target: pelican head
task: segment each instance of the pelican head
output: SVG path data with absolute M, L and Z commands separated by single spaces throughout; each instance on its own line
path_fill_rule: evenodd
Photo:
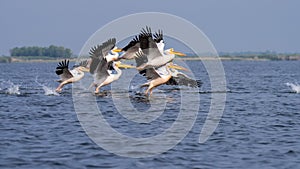
M 119 60 L 120 54 L 119 56 L 119 52 L 120 52 L 123 50 L 116 47 L 115 47 L 111 50 L 110 51 L 109 55 L 105 56 L 108 62 L 112 61 L 116 61 Z
M 172 48 L 165 50 L 166 53 L 180 56 L 187 56 L 185 54 L 177 51 L 173 51 L 175 50 Z

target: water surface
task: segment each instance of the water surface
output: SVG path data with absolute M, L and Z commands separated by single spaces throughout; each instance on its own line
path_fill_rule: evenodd
M 211 93 L 209 79 L 207 73 L 200 62 L 191 62 L 187 62 L 197 79 L 201 79 L 204 83 L 200 90 L 200 106 L 197 119 L 195 124 L 187 136 L 176 146 L 167 152 L 154 157 L 135 159 L 118 156 L 108 152 L 95 144 L 86 134 L 78 121 L 73 104 L 71 86 L 66 86 L 60 95 L 50 92 L 57 87 L 56 78 L 54 71 L 56 63 L 22 63 L 0 64 L 1 69 L 0 100 L 0 115 L 1 119 L 0 128 L 1 133 L 0 142 L 0 168 L 300 168 L 300 107 L 299 103 L 300 97 L 287 83 L 300 84 L 300 62 L 294 61 L 268 61 L 264 62 L 248 61 L 229 61 L 223 62 L 227 81 L 227 98 L 225 111 L 218 127 L 211 137 L 203 144 L 198 143 L 199 135 L 209 109 Z M 140 124 L 129 121 L 118 112 L 112 102 L 110 87 L 103 87 L 104 95 L 96 98 L 98 104 L 105 118 L 113 128 L 122 133 L 134 137 L 149 137 L 160 133 L 172 125 L 178 114 L 180 99 L 180 88 L 163 86 L 154 91 L 154 98 L 161 99 L 167 98 L 167 107 L 159 118 L 148 124 Z M 136 85 L 145 81 L 138 75 L 132 83 L 129 95 L 132 105 L 141 112 L 151 108 L 151 104 L 140 95 Z M 114 90 L 121 100 L 128 96 L 122 91 Z M 122 78 L 126 78 L 126 73 L 130 74 L 132 70 L 125 70 Z

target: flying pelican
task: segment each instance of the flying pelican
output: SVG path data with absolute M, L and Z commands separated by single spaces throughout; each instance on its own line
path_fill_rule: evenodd
M 121 49 L 122 52 L 125 52 L 118 58 L 121 59 L 128 59 L 126 60 L 134 59 L 136 55 L 135 56 L 136 52 L 140 51 L 140 44 L 138 36 L 135 36 L 126 46 Z
M 146 89 L 145 94 L 148 95 L 148 92 L 151 97 L 152 93 L 152 92 L 154 88 L 159 86 L 163 84 L 170 85 L 183 85 L 191 87 L 200 87 L 202 83 L 203 82 L 192 79 L 183 73 L 179 72 L 175 69 L 182 70 L 186 70 L 186 69 L 180 66 L 172 64 L 171 62 L 159 67 L 150 67 L 138 72 L 147 78 L 148 82 L 140 86 L 144 87 L 148 86 L 147 91 Z M 137 56 L 135 60 L 136 60 L 137 67 L 147 62 L 147 57 L 149 57 L 141 52 L 140 52 L 136 54 Z
M 88 72 L 90 70 L 86 67 L 88 66 L 88 62 L 86 61 L 80 62 L 80 64 L 79 65 L 75 65 L 73 69 L 71 70 L 69 70 L 69 60 L 65 60 L 60 62 L 56 68 L 56 74 L 60 76 L 60 80 L 57 81 L 60 82 L 59 86 L 57 87 L 55 91 L 57 92 L 61 92 L 64 85 L 76 82 L 80 80 L 84 77 L 84 72 Z
M 120 61 L 112 61 L 114 60 L 109 58 L 116 58 L 118 57 L 109 57 L 109 53 L 115 50 L 115 44 L 116 42 L 114 38 L 110 39 L 102 44 L 103 45 L 98 45 L 95 47 L 91 49 L 90 53 L 91 57 L 90 72 L 94 77 L 94 81 L 91 86 L 95 86 L 96 87 L 95 92 L 95 94 L 99 93 L 100 89 L 100 88 L 113 82 L 119 79 L 122 73 L 121 69 L 118 68 L 134 68 L 134 66 L 123 64 L 122 65 Z M 110 70 L 111 66 L 116 72 L 114 74 L 112 70 Z
M 123 47 L 121 51 L 124 52 L 119 58 L 120 59 L 126 59 L 128 60 L 133 59 L 137 56 L 135 54 L 140 51 L 141 51 L 140 44 L 139 36 L 135 36 L 125 47 Z M 154 36 L 154 40 L 156 43 L 160 52 L 163 53 L 165 44 L 164 45 L 163 34 L 162 30 L 158 30 L 158 32 L 154 32 L 156 33 L 152 36 Z M 143 28 L 142 32 L 148 33 L 146 32 L 151 32 L 151 28 L 147 26 L 146 25 L 146 29 Z
M 153 39 L 151 29 L 147 26 L 145 30 L 144 28 L 139 35 L 140 47 L 143 53 L 147 55 L 147 62 L 144 63 L 139 66 L 137 66 L 137 69 L 140 70 L 146 69 L 150 67 L 160 67 L 167 64 L 167 63 L 172 62 L 175 57 L 175 55 L 182 56 L 186 56 L 183 53 L 174 51 L 174 49 L 172 48 L 165 50 L 164 51 L 164 47 L 163 36 L 162 31 L 160 31 L 154 35 L 155 39 Z
M 93 55 L 102 56 L 106 59 L 108 63 L 112 61 L 118 61 L 119 59 L 119 52 L 120 52 L 123 50 L 116 47 L 116 39 L 114 38 L 110 38 L 112 39 L 109 39 L 105 42 L 100 45 L 98 45 L 94 47 L 92 47 L 89 53 L 89 54 L 93 56 Z M 94 64 L 98 65 L 98 62 L 94 62 Z M 97 60 L 97 57 L 96 58 Z

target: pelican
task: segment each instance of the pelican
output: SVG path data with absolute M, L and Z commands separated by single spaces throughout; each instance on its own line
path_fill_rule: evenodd
M 144 28 L 139 35 L 140 47 L 142 52 L 147 55 L 147 62 L 144 63 L 139 66 L 136 68 L 140 71 L 144 69 L 146 69 L 150 67 L 160 67 L 167 64 L 167 63 L 172 62 L 175 57 L 175 55 L 181 56 L 185 56 L 185 54 L 176 51 L 172 48 L 165 50 L 164 49 L 165 43 L 164 45 L 162 31 L 160 31 L 154 35 L 155 40 L 154 38 L 153 40 L 151 29 L 147 26 L 145 30 Z
M 69 60 L 65 60 L 60 62 L 56 68 L 56 74 L 60 76 L 60 79 L 57 81 L 60 82 L 59 86 L 57 87 L 55 91 L 57 92 L 61 92 L 64 85 L 76 82 L 80 80 L 84 77 L 84 72 L 88 72 L 90 70 L 86 67 L 88 66 L 88 62 L 86 61 L 80 62 L 80 64 L 79 65 L 75 65 L 73 69 L 71 70 L 69 70 Z
M 114 38 L 110 38 L 112 39 L 109 39 L 105 42 L 100 45 L 98 45 L 92 48 L 91 49 L 89 53 L 89 54 L 93 56 L 94 55 L 100 56 L 100 55 L 104 57 L 107 61 L 108 62 L 114 61 L 118 61 L 119 59 L 119 52 L 120 52 L 123 50 L 116 47 L 116 39 Z M 94 64 L 98 65 L 98 62 L 94 62 Z
M 121 69 L 118 68 L 134 68 L 134 66 L 123 64 L 119 61 L 113 61 L 118 59 L 110 59 L 113 58 L 118 58 L 117 54 L 115 54 L 112 58 L 110 53 L 117 52 L 113 50 L 115 50 L 115 46 L 116 40 L 113 38 L 105 42 L 101 45 L 97 45 L 97 46 L 91 49 L 90 53 L 91 57 L 90 72 L 94 77 L 94 81 L 91 86 L 95 86 L 96 87 L 95 92 L 95 94 L 99 93 L 101 87 L 105 86 L 119 79 L 122 73 Z M 110 70 L 111 66 L 116 72 L 117 73 L 112 73 L 114 72 Z
M 151 96 L 154 88 L 164 84 L 169 85 L 183 85 L 191 87 L 200 87 L 202 83 L 203 82 L 192 79 L 183 73 L 176 70 L 176 69 L 181 70 L 186 70 L 186 69 L 180 66 L 172 64 L 171 62 L 159 67 L 150 67 L 138 72 L 147 78 L 148 82 L 140 86 L 143 87 L 149 86 L 145 92 L 145 96 L 149 94 Z M 141 52 L 136 53 L 137 56 L 135 60 L 136 60 L 137 67 L 149 61 L 147 61 L 148 56 Z
M 128 59 L 126 60 L 134 59 L 136 55 L 134 54 L 139 51 L 140 51 L 140 44 L 138 36 L 135 36 L 126 46 L 121 49 L 122 52 L 125 52 L 118 58 L 121 59 Z
M 119 58 L 120 59 L 126 59 L 128 60 L 133 59 L 137 56 L 135 54 L 140 51 L 141 51 L 140 44 L 139 36 L 135 36 L 125 47 L 123 47 L 121 51 L 124 52 Z M 165 46 L 163 38 L 163 34 L 162 30 L 158 30 L 158 32 L 155 32 L 154 36 L 153 34 L 154 40 L 160 52 L 163 53 L 164 51 L 164 46 Z M 151 32 L 151 28 L 147 26 L 144 29 L 143 27 L 142 32 L 147 34 L 147 32 Z

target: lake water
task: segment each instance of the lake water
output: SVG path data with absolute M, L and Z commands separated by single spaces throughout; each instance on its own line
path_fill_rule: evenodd
M 119 156 L 107 151 L 92 141 L 81 126 L 74 108 L 71 85 L 65 87 L 60 95 L 52 91 L 59 85 L 54 81 L 59 78 L 53 73 L 57 63 L 22 63 L 0 64 L 0 119 L 0 168 L 148 168 L 286 168 L 300 168 L 300 95 L 298 90 L 300 81 L 300 61 L 227 61 L 223 62 L 227 81 L 227 91 L 217 91 L 221 94 L 226 93 L 227 97 L 224 113 L 216 130 L 205 143 L 198 143 L 199 135 L 210 107 L 211 96 L 215 91 L 211 91 L 208 75 L 200 61 L 186 61 L 197 79 L 201 79 L 204 83 L 200 89 L 200 103 L 196 121 L 186 137 L 178 144 L 168 151 L 152 157 L 142 158 L 134 158 Z M 136 86 L 144 81 L 143 77 L 136 75 L 129 86 L 130 93 L 115 89 L 110 92 L 110 86 L 102 88 L 104 94 L 94 97 L 91 92 L 84 92 L 86 96 L 95 98 L 105 119 L 115 130 L 128 136 L 141 138 L 154 136 L 169 128 L 176 119 L 180 103 L 180 90 L 188 91 L 193 89 L 168 86 L 162 86 L 155 90 L 152 100 L 166 100 L 166 106 L 161 115 L 150 124 L 136 123 L 124 118 L 117 110 L 112 102 L 112 95 L 116 93 L 118 103 L 129 97 L 134 108 L 140 111 L 146 111 L 151 109 L 151 105 Z M 126 77 L 135 72 L 135 70 L 124 70 L 123 77 L 118 81 L 126 80 Z M 121 139 L 120 146 L 124 144 Z M 85 80 L 89 80 L 89 74 Z

